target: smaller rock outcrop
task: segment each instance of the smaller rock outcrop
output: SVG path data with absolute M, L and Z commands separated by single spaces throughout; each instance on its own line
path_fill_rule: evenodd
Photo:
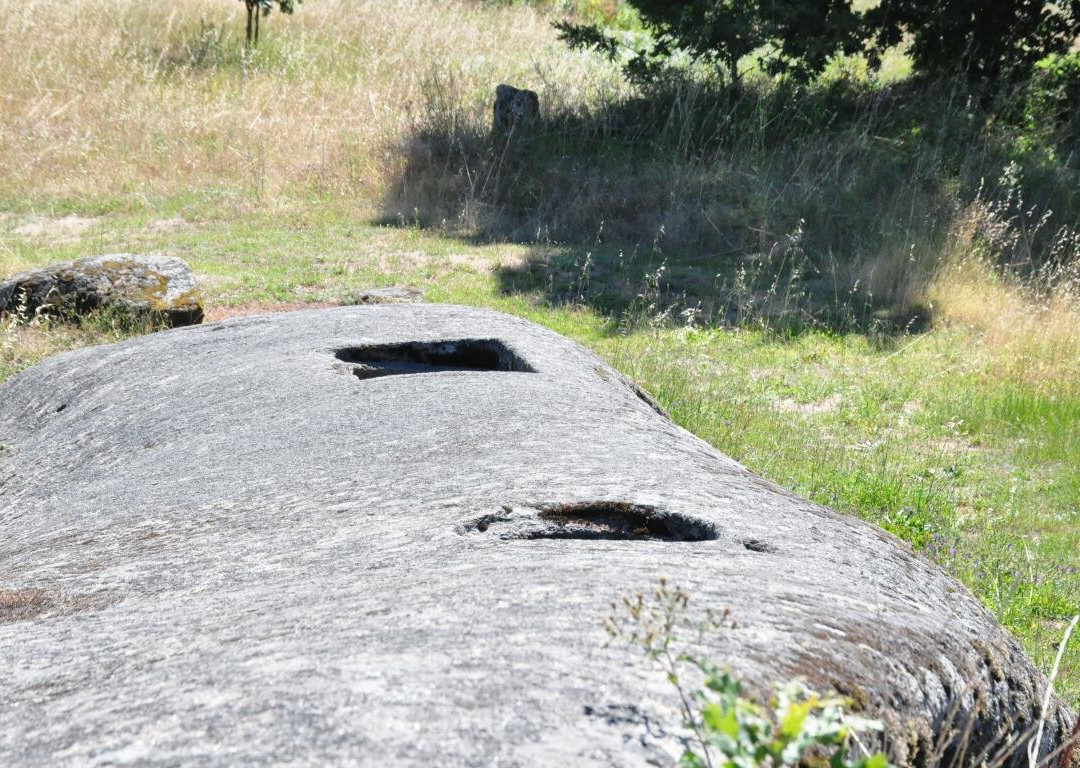
M 504 84 L 499 84 L 496 89 L 496 96 L 493 112 L 493 131 L 499 132 L 534 123 L 539 116 L 539 98 L 536 92 L 517 88 Z
M 171 327 L 199 324 L 204 319 L 201 297 L 193 272 L 183 260 L 159 254 L 135 254 L 119 253 L 81 259 L 21 273 L 0 282 L 0 315 L 18 310 L 31 315 L 40 312 L 65 317 L 79 316 L 97 309 L 111 308 L 137 315 L 147 315 Z

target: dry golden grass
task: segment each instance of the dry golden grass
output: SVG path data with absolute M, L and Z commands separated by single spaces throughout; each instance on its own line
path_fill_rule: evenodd
M 445 219 L 476 229 L 503 215 L 491 201 L 505 194 L 462 193 L 464 153 L 424 149 L 424 129 L 450 140 L 482 130 L 495 83 L 507 81 L 538 89 L 547 113 L 574 114 L 616 103 L 622 87 L 612 69 L 589 55 L 570 53 L 556 39 L 549 14 L 531 5 L 421 0 L 322 0 L 301 5 L 294 16 L 271 15 L 255 53 L 243 52 L 243 4 L 228 0 L 180 0 L 166 5 L 144 0 L 114 4 L 96 0 L 0 0 L 0 45 L 6 64 L 0 71 L 0 208 L 25 211 L 76 210 L 83 214 L 119 209 L 161 209 L 194 200 L 201 215 L 226 216 L 316 201 L 366 217 L 394 212 L 436 223 Z M 808 270 L 835 263 L 834 284 L 823 295 L 849 291 L 853 302 L 871 299 L 907 308 L 924 301 L 927 279 L 943 263 L 963 262 L 961 237 L 944 247 L 936 233 L 949 229 L 947 207 L 933 180 L 904 173 L 875 182 L 881 162 L 849 134 L 819 137 L 801 137 L 760 153 L 754 140 L 696 163 L 664 155 L 641 160 L 616 153 L 604 164 L 573 156 L 560 171 L 558 156 L 523 195 L 535 211 L 500 230 L 515 236 L 598 237 L 600 232 L 674 250 L 715 253 L 772 268 L 768 256 L 805 223 Z M 945 300 L 946 274 L 955 291 L 968 284 L 951 271 L 942 272 L 932 293 L 938 306 L 959 313 L 960 299 Z M 0 269 L 7 273 L 25 265 L 18 255 L 0 253 Z M 490 182 L 513 192 L 514 179 L 498 178 L 499 161 Z
M 549 111 L 605 103 L 619 87 L 610 69 L 589 56 L 572 54 L 557 42 L 548 15 L 530 5 L 396 0 L 322 0 L 302 5 L 294 16 L 271 15 L 258 50 L 248 55 L 242 47 L 243 6 L 226 0 L 179 0 L 166 6 L 146 0 L 112 4 L 96 0 L 0 0 L 0 46 L 7 66 L 0 68 L 0 205 L 12 209 L 151 207 L 165 200 L 200 198 L 224 213 L 268 208 L 317 197 L 364 215 L 382 213 L 389 198 L 408 211 L 416 201 L 470 223 L 470 202 L 456 199 L 459 169 L 420 168 L 420 173 L 402 173 L 405 160 L 417 164 L 416 127 L 436 121 L 476 125 L 497 82 L 510 81 L 541 89 Z M 944 242 L 909 225 L 891 241 L 853 245 L 850 261 L 840 264 L 848 288 L 906 308 L 932 299 L 938 318 L 979 328 L 1021 377 L 1060 383 L 1074 376 L 1080 326 L 1072 281 L 1034 290 L 990 267 L 1011 224 L 998 212 L 978 202 L 952 224 Z M 573 205 L 552 204 L 550 216 L 574 230 L 613 228 L 610 200 L 626 200 L 627 232 L 692 241 L 698 217 L 750 255 L 776 249 L 770 244 L 798 223 L 791 211 L 835 193 L 820 221 L 809 221 L 808 236 L 826 250 L 837 245 L 820 229 L 846 217 L 870 218 L 871 211 L 850 208 L 860 198 L 838 194 L 850 181 L 834 179 L 845 138 L 780 147 L 765 168 L 748 174 L 736 155 L 705 168 L 666 161 L 648 164 L 654 182 L 645 186 L 634 172 L 576 168 L 577 185 L 550 194 L 573 198 Z M 898 206 L 928 212 L 940 209 L 941 200 L 911 180 Z M 0 251 L 0 271 L 8 273 L 26 265 L 18 253 Z M 838 235 L 851 239 L 855 230 L 839 228 Z M 822 166 L 803 177 L 802 167 Z
M 0 73 L 0 187 L 10 206 L 66 200 L 130 206 L 150 200 L 208 190 L 242 207 L 271 203 L 290 191 L 336 193 L 361 206 L 379 192 L 387 170 L 397 162 L 393 147 L 409 125 L 425 84 L 436 70 L 455 74 L 458 89 L 487 100 L 496 83 L 507 80 L 532 83 L 541 77 L 560 79 L 571 92 L 581 80 L 565 70 L 593 65 L 558 48 L 550 22 L 533 8 L 427 0 L 344 1 L 322 0 L 302 5 L 292 17 L 273 14 L 265 25 L 259 49 L 250 57 L 242 53 L 243 5 L 223 0 L 180 0 L 164 5 L 146 0 L 115 4 L 100 1 L 0 0 L 0 46 L 6 62 Z
M 1077 392 L 1080 380 L 1080 286 L 1074 258 L 1051 272 L 1022 277 L 998 265 L 993 257 L 1001 254 L 986 253 L 986 230 L 1001 226 L 994 212 L 977 201 L 958 222 L 936 276 L 925 292 L 940 321 L 965 327 L 980 334 L 981 342 L 973 351 L 986 359 L 991 375 L 1035 391 L 1051 395 Z M 1075 248 L 1075 244 L 1063 243 L 1061 248 Z

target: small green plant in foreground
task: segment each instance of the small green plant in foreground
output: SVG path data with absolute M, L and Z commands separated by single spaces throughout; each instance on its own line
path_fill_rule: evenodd
M 678 692 L 683 717 L 691 735 L 679 764 L 687 768 L 749 768 L 826 763 L 833 768 L 889 768 L 884 753 L 872 753 L 859 742 L 858 734 L 882 729 L 881 723 L 845 712 L 850 702 L 840 697 L 819 695 L 797 679 L 778 686 L 767 707 L 744 696 L 740 681 L 705 658 L 677 649 L 677 629 L 688 626 L 682 618 L 690 597 L 662 579 L 650 599 L 639 593 L 612 604 L 612 613 L 603 620 L 609 636 L 642 648 L 647 658 L 658 665 Z M 699 633 L 735 626 L 728 611 L 718 616 L 707 612 L 705 620 L 697 629 Z M 704 678 L 700 688 L 688 689 L 683 672 L 697 672 Z

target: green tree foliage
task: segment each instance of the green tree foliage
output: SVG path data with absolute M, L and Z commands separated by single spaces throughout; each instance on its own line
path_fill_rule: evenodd
M 916 71 L 933 76 L 948 76 L 961 73 L 974 81 L 994 82 L 1004 76 L 1015 79 L 1029 76 L 1036 62 L 1051 54 L 1066 52 L 1080 33 L 1080 0 L 881 0 L 880 4 L 866 12 L 865 25 L 872 52 L 879 52 L 910 37 L 910 53 Z
M 304 0 L 243 0 L 247 9 L 246 41 L 247 45 L 257 45 L 259 34 L 259 16 L 268 16 L 275 4 L 283 14 L 292 14 L 296 5 Z
M 1041 137 L 1050 145 L 1064 148 L 1070 153 L 1080 141 L 1080 51 L 1067 54 L 1052 54 L 1037 63 L 1028 88 L 1023 89 L 1022 119 L 1021 126 L 1027 138 Z
M 630 46 L 592 24 L 557 23 L 562 38 L 574 47 L 591 47 L 622 63 L 628 78 L 640 82 L 655 80 L 678 52 L 733 82 L 738 81 L 747 56 L 760 53 L 766 72 L 805 81 L 820 73 L 835 54 L 867 53 L 874 64 L 887 48 L 909 40 L 915 71 L 931 76 L 963 74 L 972 80 L 992 81 L 1004 76 L 1028 76 L 1036 62 L 1051 54 L 1065 52 L 1080 33 L 1080 0 L 882 0 L 865 13 L 856 13 L 850 0 L 628 0 L 637 10 L 651 38 L 649 46 Z
M 778 0 L 774 2 L 759 0 L 631 0 L 652 38 L 652 46 L 630 49 L 624 65 L 628 78 L 639 82 L 655 79 L 676 51 L 684 51 L 695 61 L 710 67 L 735 83 L 740 79 L 740 62 L 747 56 L 763 48 L 772 54 L 765 63 L 769 71 L 806 79 L 821 70 L 829 58 L 838 51 L 854 53 L 860 44 L 858 18 L 851 8 L 849 0 Z M 562 38 L 575 47 L 591 47 L 615 59 L 623 56 L 624 46 L 592 24 L 557 23 Z

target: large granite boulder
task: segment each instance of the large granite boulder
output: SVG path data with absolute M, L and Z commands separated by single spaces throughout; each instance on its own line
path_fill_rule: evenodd
M 677 704 L 668 685 L 626 647 L 605 646 L 601 620 L 613 598 L 654 587 L 660 573 L 690 592 L 693 606 L 730 609 L 738 625 L 704 641 L 704 652 L 761 691 L 795 675 L 852 697 L 865 711 L 886 719 L 894 759 L 927 762 L 937 738 L 945 760 L 970 761 L 990 744 L 1019 766 L 1046 682 L 1012 638 L 965 588 L 887 532 L 801 499 L 762 479 L 672 423 L 628 381 L 587 350 L 527 321 L 487 311 L 436 305 L 381 305 L 268 315 L 161 333 L 51 358 L 0 386 L 0 762 L 6 766 L 181 765 L 380 765 L 467 766 L 670 765 L 679 751 Z M 1060 745 L 1075 718 L 1053 698 L 1041 753 Z
M 110 308 L 160 321 L 172 327 L 201 323 L 203 318 L 201 298 L 194 275 L 186 263 L 180 259 L 159 254 L 137 254 L 119 253 L 75 260 L 18 274 L 0 282 L 0 315 L 17 310 L 32 315 L 41 310 L 64 317 L 78 316 L 101 308 Z

